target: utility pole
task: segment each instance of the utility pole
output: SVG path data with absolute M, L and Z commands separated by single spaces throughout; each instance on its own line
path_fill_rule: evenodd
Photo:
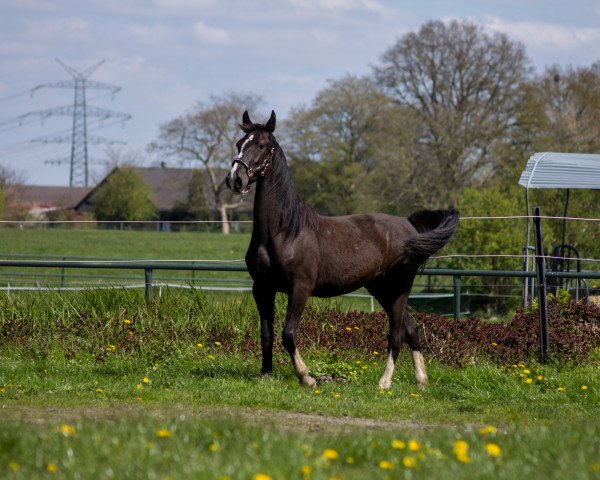
M 59 164 L 70 163 L 69 186 L 88 186 L 89 176 L 89 167 L 88 144 L 125 144 L 125 142 L 96 136 L 88 135 L 87 117 L 96 117 L 101 121 L 117 118 L 124 122 L 130 119 L 132 115 L 87 105 L 86 94 L 87 89 L 106 90 L 113 95 L 120 91 L 120 87 L 87 79 L 106 61 L 101 61 L 82 72 L 77 71 L 57 58 L 56 61 L 74 78 L 70 80 L 42 84 L 35 87 L 31 90 L 32 94 L 36 91 L 43 88 L 63 88 L 74 89 L 74 100 L 73 104 L 29 112 L 21 116 L 20 119 L 35 115 L 44 119 L 55 115 L 72 116 L 72 132 L 70 136 L 50 136 L 35 138 L 30 142 L 43 143 L 71 143 L 70 157 L 61 159 L 47 160 L 46 163 Z

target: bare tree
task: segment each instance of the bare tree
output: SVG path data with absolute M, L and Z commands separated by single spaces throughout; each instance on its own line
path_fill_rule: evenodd
M 238 125 L 244 110 L 255 111 L 262 100 L 259 96 L 234 92 L 230 92 L 221 96 L 211 96 L 207 103 L 199 103 L 190 111 L 162 125 L 157 140 L 149 145 L 149 150 L 159 152 L 168 157 L 175 157 L 181 162 L 197 162 L 207 175 L 210 187 L 212 208 L 217 211 L 223 223 L 222 230 L 224 234 L 229 234 L 228 211 L 239 206 L 242 198 L 233 199 L 229 190 L 225 187 L 223 170 L 229 167 L 235 155 L 235 144 L 240 134 Z
M 468 21 L 444 23 L 438 20 L 426 24 L 416 33 L 410 33 L 401 38 L 382 55 L 381 65 L 374 68 L 376 80 L 402 107 L 412 112 L 419 128 L 419 136 L 410 153 L 414 169 L 405 183 L 414 194 L 419 196 L 423 207 L 437 207 L 453 203 L 462 187 L 473 184 L 493 168 L 494 157 L 490 154 L 496 142 L 505 141 L 509 130 L 514 122 L 515 113 L 521 99 L 521 85 L 530 71 L 523 45 L 510 40 L 503 34 L 488 34 L 480 27 Z

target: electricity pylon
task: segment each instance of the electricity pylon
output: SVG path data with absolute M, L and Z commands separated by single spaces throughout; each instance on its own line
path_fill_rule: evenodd
M 21 116 L 21 119 L 35 114 L 43 119 L 55 115 L 72 116 L 72 132 L 70 136 L 51 136 L 35 138 L 31 142 L 52 143 L 71 143 L 70 157 L 66 158 L 46 161 L 46 163 L 60 164 L 69 163 L 70 167 L 69 186 L 88 186 L 89 168 L 88 144 L 125 144 L 125 142 L 101 137 L 88 135 L 87 128 L 87 117 L 97 117 L 101 121 L 119 117 L 123 123 L 130 119 L 132 115 L 87 105 L 86 100 L 86 91 L 90 89 L 107 90 L 113 95 L 120 91 L 120 87 L 87 79 L 106 61 L 101 61 L 82 72 L 77 71 L 57 58 L 56 61 L 74 78 L 71 80 L 54 82 L 38 85 L 31 90 L 32 94 L 36 91 L 43 88 L 68 88 L 74 90 L 74 104 L 29 112 Z

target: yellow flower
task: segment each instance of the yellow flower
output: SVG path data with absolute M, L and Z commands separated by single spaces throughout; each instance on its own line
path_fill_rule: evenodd
M 20 469 L 20 465 L 17 463 L 13 461 L 12 461 L 8 463 L 8 468 L 13 471 L 17 471 Z
M 528 374 L 530 374 L 531 373 L 529 369 L 525 369 L 524 368 L 523 373 Z
M 401 450 L 406 448 L 406 444 L 404 441 L 400 440 L 394 440 L 391 442 L 391 446 L 395 449 Z
M 417 463 L 415 458 L 410 456 L 407 456 L 403 458 L 402 463 L 405 468 L 415 468 Z
M 96 391 L 98 393 L 103 393 L 103 389 L 101 388 L 96 388 L 95 392 Z
M 381 460 L 378 465 L 380 469 L 385 470 L 389 470 L 393 469 L 394 465 L 393 463 L 387 460 Z
M 540 381 L 544 379 L 545 378 L 541 375 L 538 375 L 537 377 L 538 378 L 536 379 Z
M 558 387 L 556 390 L 560 392 L 567 390 L 563 387 Z
M 130 324 L 133 322 L 129 319 L 125 319 L 124 322 L 124 323 L 129 325 Z
M 487 426 L 481 427 L 479 431 L 480 435 L 485 435 L 498 433 L 496 427 L 489 425 Z
M 344 328 L 348 331 L 352 331 L 352 329 L 353 328 L 349 327 Z
M 116 351 L 117 347 L 116 346 L 111 344 L 107 348 L 106 346 L 106 351 L 112 352 Z
M 61 424 L 59 428 L 60 432 L 65 436 L 73 436 L 76 434 L 76 430 L 73 426 L 66 424 Z
M 335 460 L 339 458 L 339 454 L 336 450 L 328 448 L 328 449 L 323 450 L 322 457 L 329 460 Z
M 421 449 L 421 446 L 419 442 L 415 440 L 411 439 L 408 443 L 408 449 L 411 451 L 417 451 Z
M 497 346 L 499 345 L 495 342 L 491 342 L 491 346 Z
M 528 378 L 523 381 L 527 384 L 531 384 L 533 380 L 530 378 Z
M 216 341 L 213 343 L 217 346 L 221 346 L 222 345 L 221 342 L 217 341 Z
M 459 462 L 466 463 L 470 463 L 470 458 L 468 454 L 469 446 L 467 442 L 463 440 L 456 440 L 453 445 L 453 452 L 456 458 Z
M 336 392 L 333 392 L 332 395 L 334 398 L 340 398 L 341 396 L 341 394 Z
M 585 385 L 582 385 L 581 388 L 581 390 L 586 390 L 589 388 Z
M 301 468 L 301 475 L 303 479 L 309 479 L 312 472 L 312 468 L 308 465 L 303 465 Z
M 144 377 L 143 379 L 143 383 L 146 384 L 148 384 L 150 381 L 148 377 Z
M 199 342 L 195 345 L 199 348 L 203 348 L 203 344 L 200 342 Z
M 492 457 L 496 458 L 500 457 L 501 453 L 501 449 L 500 446 L 494 443 L 487 443 L 485 449 L 486 447 L 486 452 Z
M 218 451 L 219 447 L 217 443 L 213 442 L 208 445 L 208 449 L 210 452 L 214 452 Z
M 172 432 L 167 429 L 163 428 L 156 432 L 156 437 L 159 438 L 168 438 L 172 436 Z
M 207 358 L 209 359 L 213 359 L 216 358 L 212 355 L 207 355 Z
M 411 393 L 410 396 L 416 398 L 422 396 L 418 393 Z
M 252 480 L 272 480 L 270 476 L 266 474 L 262 473 L 255 473 L 257 474 L 253 475 Z
M 314 389 L 316 390 L 313 390 L 313 394 L 317 395 L 321 393 L 322 392 L 318 389 Z
M 373 355 L 379 355 L 379 352 L 377 351 L 373 351 Z
M 57 469 L 57 468 L 56 464 L 52 463 L 49 463 L 47 466 L 47 471 L 50 473 L 55 473 Z
M 525 368 L 525 365 L 521 363 L 520 364 L 519 362 L 518 367 L 523 368 Z
M 349 456 L 348 458 L 347 456 L 345 460 L 347 464 L 353 464 L 355 463 L 355 459 L 353 457 Z
M 142 385 L 143 384 L 140 383 L 136 384 L 136 389 L 142 389 Z

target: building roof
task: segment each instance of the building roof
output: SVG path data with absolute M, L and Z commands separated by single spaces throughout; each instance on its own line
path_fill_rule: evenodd
M 519 181 L 519 185 L 528 188 L 585 189 L 600 189 L 600 155 L 596 154 L 563 153 L 551 152 L 542 152 L 533 154 L 528 161 Z
M 43 205 L 47 207 L 68 208 L 73 208 L 83 197 L 89 193 L 92 189 L 88 187 L 41 186 L 37 185 L 18 185 L 13 188 L 13 194 L 12 201 L 17 204 L 22 205 Z

